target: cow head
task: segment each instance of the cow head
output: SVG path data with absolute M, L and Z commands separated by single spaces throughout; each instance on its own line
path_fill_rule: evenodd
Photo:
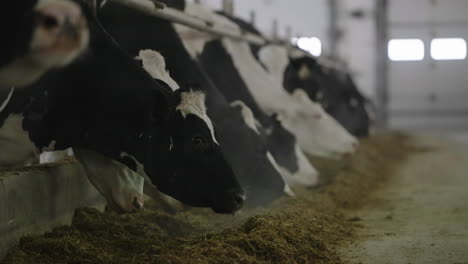
M 296 107 L 282 113 L 284 116 L 280 116 L 281 121 L 296 134 L 300 145 L 307 153 L 320 156 L 331 157 L 338 157 L 344 154 L 352 153 L 356 150 L 358 143 L 356 139 L 350 134 L 318 104 L 311 101 L 305 92 L 301 89 L 297 89 L 293 92 L 292 97 L 296 102 Z
M 235 172 L 242 186 L 245 190 L 247 195 L 246 205 L 251 207 L 262 206 L 283 195 L 288 188 L 281 176 L 279 168 L 268 149 L 266 144 L 259 132 L 259 128 L 256 124 L 254 118 L 249 116 L 243 107 L 234 104 L 232 110 L 219 113 L 217 123 L 222 130 L 219 134 L 224 153 L 231 164 L 234 164 Z
M 80 6 L 73 2 L 68 0 L 30 0 L 26 1 L 8 1 L 2 4 L 5 11 L 0 20 L 0 32 L 10 32 L 14 35 L 4 36 L 2 43 L 2 56 L 0 56 L 0 86 L 10 87 L 15 86 L 25 86 L 35 81 L 49 69 L 66 65 L 75 59 L 87 46 L 89 38 L 89 33 L 86 20 L 82 14 Z
M 233 213 L 242 207 L 245 198 L 244 193 L 236 179 L 230 165 L 225 160 L 216 137 L 214 127 L 206 112 L 205 99 L 205 93 L 198 91 L 180 89 L 175 92 L 177 100 L 174 113 L 165 126 L 169 139 L 165 156 L 154 162 L 167 162 L 164 166 L 168 167 L 167 177 L 160 177 L 153 182 L 161 191 L 188 205 L 203 207 L 211 207 L 216 213 Z
M 370 120 L 369 114 L 366 109 L 368 101 L 358 90 L 351 77 L 350 74 L 320 65 L 314 58 L 305 57 L 293 58 L 287 68 L 284 75 L 284 86 L 290 93 L 299 88 L 304 90 L 311 100 L 320 104 L 328 114 L 332 116 L 345 128 L 352 134 L 359 137 L 364 137 L 368 135 Z
M 277 113 L 270 116 L 271 121 L 269 126 L 264 127 L 263 132 L 265 135 L 269 148 L 281 169 L 281 174 L 287 183 L 292 186 L 296 185 L 309 186 L 313 186 L 317 184 L 318 180 L 318 171 L 312 166 L 299 145 L 295 136 L 290 131 L 286 129 L 278 118 Z

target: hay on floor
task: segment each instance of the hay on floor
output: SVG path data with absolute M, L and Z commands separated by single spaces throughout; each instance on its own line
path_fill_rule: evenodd
M 375 136 L 363 141 L 357 153 L 341 160 L 331 160 L 310 158 L 321 174 L 323 181 L 320 188 L 296 190 L 298 197 L 294 199 L 285 197 L 275 202 L 271 207 L 245 210 L 233 216 L 217 215 L 206 209 L 193 209 L 172 215 L 157 209 L 157 205 L 151 205 L 142 212 L 130 215 L 120 215 L 110 212 L 102 213 L 92 209 L 78 209 L 71 227 L 59 227 L 41 236 L 23 238 L 18 246 L 10 251 L 2 263 L 6 264 L 75 263 L 170 263 L 174 264 L 203 263 L 341 263 L 334 248 L 345 240 L 352 239 L 357 222 L 344 216 L 343 210 L 359 208 L 366 202 L 366 198 L 390 177 L 399 165 L 413 149 L 407 136 L 397 133 L 389 133 Z

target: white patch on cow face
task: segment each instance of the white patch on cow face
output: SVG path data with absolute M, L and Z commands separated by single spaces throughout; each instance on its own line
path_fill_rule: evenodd
M 298 170 L 293 174 L 293 178 L 300 184 L 305 186 L 310 187 L 314 186 L 318 184 L 318 179 L 319 175 L 318 171 L 314 168 L 305 155 L 303 151 L 297 143 L 295 146 L 295 155 L 297 160 Z
M 0 130 L 0 167 L 21 167 L 25 165 L 38 163 L 39 159 L 35 145 L 31 141 L 27 132 L 23 130 L 22 126 L 23 116 L 19 114 L 13 114 L 6 118 Z
M 208 117 L 205 102 L 205 93 L 198 91 L 191 91 L 185 92 L 181 92 L 180 96 L 181 98 L 180 104 L 177 106 L 176 110 L 180 111 L 183 117 L 186 118 L 190 114 L 194 115 L 203 120 L 209 129 L 212 137 L 213 142 L 219 145 L 218 141 L 216 139 L 214 132 L 214 127 L 210 118 Z
M 155 79 L 159 79 L 168 84 L 170 88 L 174 91 L 180 88 L 178 84 L 173 80 L 169 73 L 166 69 L 166 65 L 165 60 L 159 52 L 152 50 L 146 49 L 148 50 L 140 50 L 139 55 L 135 58 L 142 61 L 143 68 Z
M 290 118 L 285 118 L 284 121 L 286 127 L 294 131 L 300 145 L 308 154 L 332 158 L 341 156 L 341 155 L 354 152 L 358 143 L 356 138 L 347 132 L 336 120 L 323 110 L 323 108 L 318 104 L 308 100 L 304 91 L 299 89 L 294 92 L 293 97 L 301 106 L 301 112 Z M 308 118 L 308 123 L 304 123 L 303 118 Z
M 267 150 L 266 156 L 267 158 L 274 168 L 281 176 L 285 184 L 284 189 L 285 194 L 289 195 L 287 196 L 295 197 L 295 194 L 291 189 L 289 185 L 289 183 L 291 180 L 291 174 L 285 169 L 278 165 L 275 159 L 272 154 L 268 151 Z
M 253 113 L 249 107 L 243 102 L 239 100 L 237 100 L 230 103 L 231 108 L 232 107 L 240 107 L 241 109 L 241 113 L 243 117 L 244 121 L 249 128 L 250 128 L 256 133 L 260 135 L 260 131 L 258 130 L 258 126 L 260 126 L 260 123 L 255 118 Z
M 274 45 L 268 45 L 259 50 L 258 56 L 263 65 L 265 66 L 272 77 L 280 84 L 282 84 L 284 79 L 284 74 L 289 62 L 288 50 L 282 46 Z
M 0 106 L 0 113 L 5 109 L 11 99 L 12 96 L 14 92 L 14 88 L 11 88 L 11 89 L 7 97 L 4 101 Z
M 43 147 L 41 151 L 41 152 L 45 152 L 47 151 L 51 152 L 56 150 L 55 149 L 56 141 L 55 140 L 51 140 L 51 141 L 48 146 Z
M 73 159 L 74 156 L 72 148 L 69 148 L 62 151 L 45 151 L 40 154 L 39 161 L 40 164 L 50 163 L 57 162 L 65 161 Z
M 292 190 L 288 184 L 285 184 L 284 188 L 284 192 L 287 196 L 295 198 L 296 196 L 296 195 L 293 190 Z
M 81 164 L 85 170 L 86 174 L 91 182 L 96 188 L 106 199 L 110 207 L 120 212 L 133 212 L 141 210 L 144 202 L 143 188 L 146 179 L 141 175 L 131 170 L 123 164 L 92 151 L 78 148 L 74 148 L 74 152 L 77 159 Z

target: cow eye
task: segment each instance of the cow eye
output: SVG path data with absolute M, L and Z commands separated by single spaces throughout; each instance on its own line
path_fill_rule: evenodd
M 351 98 L 349 101 L 349 103 L 350 107 L 355 108 L 357 108 L 359 104 L 358 100 L 355 98 Z
M 205 141 L 202 137 L 198 136 L 196 136 L 192 138 L 192 141 L 193 145 L 198 146 L 200 146 L 204 144 L 205 142 Z

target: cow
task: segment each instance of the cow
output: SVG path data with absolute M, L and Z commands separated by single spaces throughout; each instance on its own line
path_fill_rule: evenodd
M 320 105 L 311 101 L 303 90 L 298 90 L 291 94 L 287 93 L 282 86 L 282 80 L 283 71 L 277 72 L 277 68 L 285 67 L 289 61 L 286 48 L 278 45 L 268 45 L 256 47 L 245 42 L 226 38 L 222 38 L 222 45 L 232 59 L 235 68 L 247 86 L 254 99 L 267 114 L 277 113 L 279 118 L 286 128 L 295 134 L 300 145 L 307 154 L 329 157 L 338 157 L 344 154 L 353 153 L 358 145 L 358 141 L 343 128 L 340 124 L 324 111 Z M 241 34 L 244 30 L 235 21 L 203 8 L 198 8 L 190 15 L 205 18 L 209 18 L 212 22 L 236 29 Z M 193 46 L 194 52 L 200 52 L 204 45 L 203 41 Z
M 232 104 L 240 109 L 250 122 L 253 130 L 260 134 L 271 152 L 272 157 L 277 163 L 284 180 L 291 186 L 298 184 L 310 187 L 318 183 L 318 173 L 311 165 L 305 156 L 298 144 L 294 135 L 289 131 L 284 128 L 277 115 L 273 114 L 269 116 L 260 108 L 235 68 L 231 58 L 222 45 L 221 40 L 207 41 L 201 53 L 193 56 L 197 58 L 205 70 L 219 89 Z M 186 42 L 186 46 L 190 46 L 193 41 L 198 42 L 204 38 L 210 40 L 211 36 L 203 34 L 197 34 L 197 32 L 184 27 L 179 26 L 178 30 L 181 35 L 191 35 L 183 41 Z M 190 8 L 195 5 L 188 5 L 186 11 Z
M 0 52 L 0 91 L 9 92 L 11 87 L 22 87 L 35 81 L 48 70 L 53 68 L 67 65 L 79 56 L 86 48 L 89 38 L 86 19 L 82 14 L 80 5 L 68 0 L 24 0 L 20 1 L 3 1 L 1 5 L 4 12 L 0 18 L 0 30 L 3 34 Z
M 353 135 L 359 137 L 368 137 L 371 123 L 369 112 L 367 108 L 370 103 L 359 91 L 350 74 L 336 69 L 330 69 L 320 64 L 316 59 L 306 54 L 299 56 L 291 56 L 290 63 L 285 69 L 283 83 L 284 87 L 289 93 L 293 93 L 297 89 L 303 89 L 307 94 L 310 99 L 321 104 L 325 111 L 331 115 Z
M 373 106 L 371 102 L 360 93 L 351 77 L 350 73 L 340 72 L 336 69 L 331 69 L 319 64 L 310 54 L 295 47 L 289 51 L 289 62 L 283 74 L 283 87 L 291 94 L 297 89 L 301 89 L 305 91 L 311 100 L 320 104 L 324 110 L 339 122 L 348 132 L 357 137 L 366 137 L 369 133 L 374 113 Z M 217 12 L 221 15 L 227 17 L 241 27 L 243 31 L 258 35 L 262 35 L 253 25 L 237 17 L 221 12 Z M 256 45 L 250 45 L 253 54 L 259 61 L 261 60 L 259 56 L 262 46 Z M 275 76 L 281 76 L 281 69 L 285 66 L 281 66 Z M 264 64 L 261 65 L 267 70 Z M 277 67 L 281 65 L 275 65 L 273 67 Z
M 180 86 L 189 85 L 196 86 L 206 94 L 207 112 L 213 123 L 221 149 L 234 171 L 246 193 L 247 198 L 244 205 L 253 207 L 267 204 L 287 192 L 291 193 L 272 162 L 267 148 L 258 134 L 249 127 L 240 109 L 231 107 L 206 73 L 190 55 L 184 46 L 180 37 L 170 22 L 127 8 L 117 3 L 109 2 L 98 10 L 98 16 L 106 29 L 128 53 L 134 56 L 138 56 L 141 50 L 150 49 L 160 54 L 165 58 L 166 68 L 172 77 Z M 173 7 L 183 9 L 185 3 L 174 1 L 165 1 Z M 151 1 L 141 1 L 148 6 L 155 6 Z
M 77 159 L 83 166 L 89 179 L 105 197 L 110 207 L 122 212 L 140 211 L 143 205 L 143 193 L 155 196 L 156 189 L 188 205 L 212 208 L 216 213 L 232 213 L 243 207 L 244 193 L 237 180 L 230 165 L 226 162 L 216 138 L 216 133 L 206 113 L 205 94 L 188 86 L 173 92 L 165 82 L 155 80 L 107 34 L 90 9 L 82 5 L 89 27 L 89 44 L 87 50 L 77 59 L 65 66 L 50 70 L 34 83 L 19 90 L 12 89 L 0 114 L 1 130 L 18 132 L 8 134 L 22 146 L 34 146 L 37 152 L 61 150 L 71 147 Z M 2 152 L 11 153 L 16 150 L 17 145 L 7 145 Z

